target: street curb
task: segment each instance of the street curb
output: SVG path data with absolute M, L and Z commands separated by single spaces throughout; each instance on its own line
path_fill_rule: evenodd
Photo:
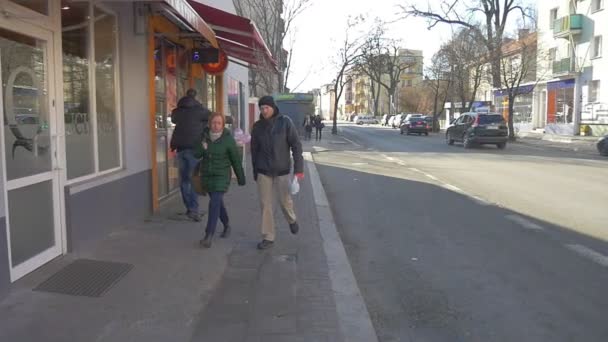
M 327 259 L 331 284 L 335 301 L 340 329 L 345 341 L 352 342 L 374 342 L 378 341 L 369 313 L 359 289 L 341 239 L 336 227 L 327 198 L 311 153 L 307 152 L 303 154 L 307 163 L 313 190 L 314 199 L 319 221 L 320 230 L 323 242 L 323 246 Z

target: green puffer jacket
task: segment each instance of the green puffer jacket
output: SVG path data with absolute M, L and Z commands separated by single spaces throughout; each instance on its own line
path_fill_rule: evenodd
M 231 179 L 231 166 L 236 175 L 239 185 L 245 185 L 246 182 L 241 160 L 242 156 L 238 149 L 234 138 L 228 129 L 224 129 L 223 135 L 214 142 L 211 141 L 209 128 L 204 128 L 202 143 L 195 148 L 195 157 L 201 158 L 200 173 L 203 188 L 207 192 L 226 192 L 229 187 Z

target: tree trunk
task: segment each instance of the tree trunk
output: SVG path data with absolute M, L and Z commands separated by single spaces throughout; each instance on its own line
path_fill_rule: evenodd
M 508 114 L 508 120 L 509 140 L 511 141 L 515 141 L 516 139 L 514 128 L 513 116 L 514 108 L 514 100 L 515 96 L 511 95 L 509 95 Z
M 380 95 L 381 87 L 378 83 L 376 86 L 374 97 L 375 97 L 374 106 L 374 110 L 376 114 L 378 114 L 379 100 Z

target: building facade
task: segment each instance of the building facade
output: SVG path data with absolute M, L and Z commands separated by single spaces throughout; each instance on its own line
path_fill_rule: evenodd
M 202 3 L 184 0 L 130 1 L 82 1 L 54 0 L 24 1 L 0 1 L 0 69 L 2 84 L 0 103 L 5 123 L 0 131 L 0 272 L 0 297 L 10 290 L 10 284 L 60 255 L 86 249 L 90 242 L 103 237 L 116 227 L 138 221 L 158 210 L 179 191 L 175 153 L 168 148 L 172 133 L 171 112 L 188 88 L 197 89 L 199 99 L 210 108 L 230 116 L 231 128 L 247 127 L 248 66 L 256 61 L 226 43 L 226 32 L 248 19 L 235 16 L 232 1 L 206 1 Z M 223 19 L 224 26 L 211 27 L 207 22 L 217 19 L 217 15 L 209 17 L 213 5 L 221 6 L 232 19 Z M 213 58 L 211 51 L 218 51 L 216 63 L 201 63 L 200 58 Z M 252 37 L 256 33 L 252 30 L 244 33 Z
M 601 135 L 608 132 L 608 92 L 601 89 L 608 84 L 608 62 L 602 38 L 608 36 L 608 14 L 606 0 L 567 0 L 551 1 L 538 1 L 538 42 L 539 54 L 537 75 L 539 82 L 534 91 L 535 109 L 539 115 L 535 125 L 543 127 L 546 133 L 566 135 L 576 135 L 580 134 Z

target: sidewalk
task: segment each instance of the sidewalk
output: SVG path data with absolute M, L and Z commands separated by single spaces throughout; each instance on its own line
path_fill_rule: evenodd
M 174 219 L 182 207 L 177 198 L 160 214 L 139 224 L 118 229 L 86 251 L 61 257 L 15 283 L 8 297 L 0 303 L 0 341 L 164 341 L 252 341 L 353 341 L 348 322 L 358 322 L 350 316 L 368 318 L 362 326 L 368 328 L 361 336 L 374 331 L 351 273 L 348 281 L 354 284 L 353 297 L 344 296 L 336 285 L 335 269 L 337 264 L 351 271 L 347 259 L 328 262 L 327 251 L 333 256 L 335 249 L 344 251 L 336 231 L 333 241 L 327 241 L 327 220 L 334 221 L 322 208 L 324 220 L 320 223 L 313 185 L 320 186 L 318 175 L 309 176 L 308 170 L 316 170 L 313 165 L 306 168 L 307 176 L 294 200 L 300 228 L 298 236 L 292 236 L 277 204 L 275 212 L 278 234 L 274 249 L 258 251 L 260 217 L 256 186 L 249 171 L 246 187 L 232 186 L 225 198 L 234 231 L 229 239 L 216 238 L 211 249 L 201 249 L 198 245 L 204 224 Z M 63 267 L 78 259 L 91 259 L 132 264 L 133 268 L 101 297 L 74 296 L 32 290 Z M 335 303 L 344 303 L 344 298 L 353 298 L 359 313 L 354 315 Z M 207 199 L 202 197 L 201 207 L 206 207 Z M 340 245 L 337 249 L 335 235 Z
M 589 136 L 565 136 L 550 134 L 531 132 L 524 133 L 519 133 L 518 136 L 517 143 L 540 147 L 549 147 L 569 151 L 588 153 L 596 155 L 597 154 L 596 143 L 599 137 Z

